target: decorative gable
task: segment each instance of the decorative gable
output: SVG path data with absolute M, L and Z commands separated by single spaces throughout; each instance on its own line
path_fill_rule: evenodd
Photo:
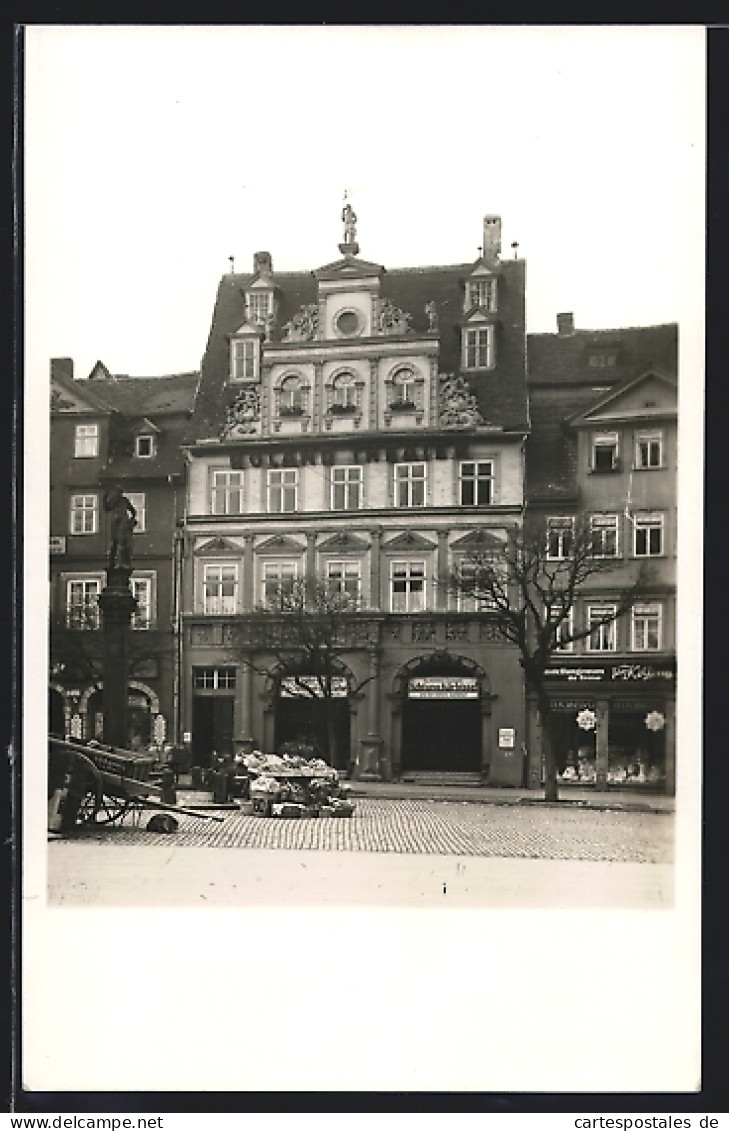
M 290 553 L 301 554 L 304 550 L 304 546 L 291 537 L 284 535 L 278 535 L 268 539 L 256 547 L 256 553 Z
M 471 532 L 453 541 L 450 548 L 458 553 L 480 554 L 494 552 L 503 552 L 506 539 L 505 533 L 497 534 L 482 528 Z
M 347 257 L 323 266 L 314 272 L 314 277 L 321 282 L 334 282 L 342 280 L 350 281 L 356 279 L 379 279 L 385 272 L 385 268 L 381 265 L 354 258 Z
M 365 551 L 369 548 L 369 544 L 365 540 L 347 532 L 337 534 L 333 535 L 318 545 L 318 550 L 329 552 L 360 552 Z
M 677 386 L 673 380 L 652 371 L 642 375 L 597 401 L 592 407 L 571 418 L 570 422 L 576 427 L 588 427 L 626 421 L 675 416 L 677 412 Z
M 410 531 L 397 536 L 383 545 L 383 549 L 389 551 L 401 552 L 420 551 L 430 551 L 436 549 L 436 544 L 423 536 L 417 533 Z
M 139 435 L 160 434 L 161 429 L 152 421 L 146 417 L 132 425 L 132 434 Z
M 259 324 L 247 318 L 234 332 L 231 336 L 231 338 L 256 335 L 256 337 L 260 337 L 261 333 L 261 328 Z
M 217 536 L 203 543 L 195 548 L 194 553 L 197 555 L 208 554 L 233 553 L 237 556 L 241 555 L 242 547 L 226 537 L 221 536 Z

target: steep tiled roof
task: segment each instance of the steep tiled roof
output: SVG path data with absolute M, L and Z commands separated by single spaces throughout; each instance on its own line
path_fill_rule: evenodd
M 524 261 L 512 260 L 501 263 L 495 371 L 470 378 L 470 383 L 485 421 L 502 426 L 507 430 L 524 430 L 527 424 L 525 367 L 524 280 Z M 457 372 L 460 362 L 460 342 L 458 324 L 462 316 L 464 279 L 470 274 L 474 264 L 387 270 L 381 277 L 381 295 L 412 316 L 412 328 L 417 333 L 425 333 L 428 327 L 425 303 L 436 302 L 441 372 Z M 203 360 L 200 388 L 188 437 L 189 442 L 219 435 L 225 421 L 226 407 L 235 398 L 236 390 L 226 385 L 229 367 L 228 337 L 245 319 L 245 290 L 253 275 L 229 274 L 219 284 L 207 346 Z M 297 313 L 302 305 L 316 303 L 317 283 L 312 272 L 274 273 L 271 280 L 277 289 L 278 303 L 277 326 L 272 335 L 274 341 L 281 338 L 283 325 Z
M 182 444 L 199 381 L 199 374 L 194 372 L 158 377 L 112 377 L 73 382 L 73 386 L 107 406 L 113 413 L 113 437 L 107 476 L 129 479 L 148 479 L 180 473 L 183 467 Z M 134 456 L 134 436 L 141 430 L 138 426 L 146 419 L 156 424 L 154 455 L 143 459 Z
M 532 500 L 548 496 L 556 500 L 573 498 L 576 494 L 577 438 L 565 425 L 566 417 L 589 407 L 594 403 L 596 396 L 590 389 L 561 389 L 559 399 L 540 390 L 532 389 L 530 395 L 531 431 L 526 444 L 526 475 L 527 497 Z
M 172 413 L 185 413 L 191 411 L 200 373 L 193 372 L 159 377 L 141 377 L 115 376 L 108 379 L 78 380 L 73 383 L 75 387 L 90 395 L 94 394 L 111 408 L 127 416 L 151 416 Z
M 652 367 L 672 375 L 677 373 L 678 326 L 674 323 L 608 330 L 577 330 L 571 334 L 529 334 L 527 340 L 528 362 L 528 377 L 531 388 L 538 383 L 557 385 L 583 383 L 598 385 L 621 383 Z M 590 354 L 615 352 L 616 365 L 606 367 L 591 367 L 588 362 Z
M 638 376 L 651 370 L 673 378 L 677 375 L 677 324 L 599 331 L 577 331 L 572 334 L 531 334 L 527 339 L 529 374 L 528 378 L 531 431 L 526 447 L 526 473 L 527 497 L 533 501 L 546 498 L 567 500 L 576 498 L 576 468 L 577 436 L 567 425 L 569 418 L 586 411 L 605 399 L 606 393 L 628 385 Z M 591 353 L 614 353 L 616 360 L 615 366 L 589 367 L 588 358 Z

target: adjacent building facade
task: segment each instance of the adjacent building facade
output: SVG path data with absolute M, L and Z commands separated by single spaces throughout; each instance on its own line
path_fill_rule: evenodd
M 599 787 L 649 782 L 672 793 L 675 787 L 677 456 L 677 328 L 675 324 L 607 331 L 576 330 L 572 314 L 558 315 L 558 333 L 529 335 L 529 395 L 532 430 L 527 450 L 527 505 L 546 518 L 549 530 L 548 554 L 557 559 L 568 554 L 576 521 L 589 524 L 595 553 L 613 567 L 591 578 L 571 613 L 580 627 L 596 629 L 555 655 L 548 674 L 557 721 L 558 746 L 563 780 L 593 783 Z M 538 786 L 541 779 L 540 736 L 535 704 L 529 703 L 530 784 Z M 616 608 L 621 595 L 641 578 L 640 598 L 615 622 L 605 625 L 605 612 Z
M 173 549 L 184 506 L 183 461 L 179 446 L 190 415 L 199 375 L 195 373 L 156 378 L 114 377 L 98 362 L 88 379 L 74 380 L 72 360 L 56 358 L 51 364 L 50 507 L 50 656 L 49 725 L 52 732 L 82 738 L 101 738 L 103 731 L 103 654 L 97 598 L 104 586 L 109 542 L 104 493 L 119 481 L 136 510 L 131 586 L 138 605 L 131 623 L 129 700 L 130 742 L 134 746 L 170 741 L 178 725 L 180 667 L 176 560 Z
M 256 254 L 251 274 L 229 274 L 219 286 L 196 406 L 186 443 L 187 499 L 184 532 L 182 718 L 195 763 L 252 746 L 270 750 L 306 733 L 312 705 L 295 690 L 311 673 L 279 663 L 274 653 L 258 654 L 250 617 L 300 578 L 318 576 L 327 587 L 352 595 L 358 608 L 345 627 L 336 722 L 341 769 L 384 777 L 458 771 L 499 785 L 523 784 L 525 729 L 523 683 L 517 654 L 495 635 L 487 615 L 451 594 L 447 580 L 454 565 L 485 544 L 497 550 L 509 527 L 522 522 L 527 421 L 524 262 L 500 258 L 501 220 L 485 217 L 482 254 L 476 262 L 392 271 L 360 257 L 352 214 L 345 209 L 345 234 L 338 259 L 309 273 L 276 273 L 269 253 Z
M 87 380 L 75 381 L 70 360 L 52 362 L 51 497 L 51 730 L 86 738 L 103 734 L 103 682 L 98 607 L 108 548 L 103 492 L 119 481 L 136 510 L 132 586 L 138 605 L 132 624 L 130 691 L 131 744 L 184 743 L 196 766 L 254 747 L 272 752 L 288 741 L 325 741 L 305 658 L 262 641 L 256 626 L 300 580 L 317 577 L 328 592 L 344 595 L 352 607 L 338 627 L 337 668 L 326 726 L 335 726 L 338 769 L 385 779 L 455 773 L 495 785 L 540 787 L 543 777 L 540 725 L 515 648 L 501 639 L 485 605 L 458 593 L 451 580 L 475 552 L 496 554 L 527 511 L 546 520 L 548 558 L 568 557 L 577 522 L 589 524 L 595 553 L 610 566 L 579 593 L 572 622 L 592 632 L 556 652 L 548 671 L 562 780 L 605 786 L 648 783 L 672 793 L 675 782 L 677 368 L 677 328 L 675 324 L 608 331 L 575 330 L 573 315 L 558 315 L 558 333 L 525 335 L 525 262 L 501 257 L 501 219 L 484 217 L 481 254 L 475 262 L 391 270 L 360 257 L 353 212 L 345 207 L 340 257 L 310 272 L 276 272 L 269 252 L 256 253 L 250 273 L 229 273 L 219 285 L 201 372 L 160 378 L 114 377 L 99 362 Z M 640 576 L 640 600 L 609 625 L 604 617 Z

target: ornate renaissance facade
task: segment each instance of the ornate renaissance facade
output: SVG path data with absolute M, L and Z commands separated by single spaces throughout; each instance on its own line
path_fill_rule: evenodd
M 187 493 L 183 549 L 181 727 L 192 746 L 193 762 L 205 766 L 213 756 L 252 747 L 272 751 L 288 740 L 317 736 L 311 697 L 299 693 L 314 677 L 303 659 L 262 644 L 256 624 L 299 581 L 316 578 L 329 591 L 351 597 L 351 610 L 338 625 L 337 680 L 332 692 L 338 763 L 358 776 L 396 777 L 456 772 L 495 784 L 523 784 L 525 722 L 522 672 L 514 649 L 496 637 L 486 611 L 451 593 L 447 579 L 458 562 L 486 544 L 497 552 L 508 529 L 522 522 L 527 421 L 524 262 L 501 259 L 501 218 L 485 217 L 481 255 L 474 263 L 393 270 L 360 258 L 353 212 L 345 210 L 340 258 L 311 272 L 274 272 L 271 254 L 258 253 L 251 274 L 229 274 L 219 285 L 196 405 L 186 439 Z

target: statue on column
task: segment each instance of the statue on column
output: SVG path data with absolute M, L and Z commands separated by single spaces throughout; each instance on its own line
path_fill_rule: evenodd
M 356 230 L 357 216 L 349 203 L 346 203 L 342 212 L 342 221 L 344 225 L 344 244 L 354 244 L 356 241 Z
M 128 498 L 124 495 L 120 484 L 115 484 L 104 496 L 104 510 L 111 515 L 111 537 L 108 560 L 108 569 L 123 568 L 132 570 L 132 536 L 136 521 L 136 510 Z

